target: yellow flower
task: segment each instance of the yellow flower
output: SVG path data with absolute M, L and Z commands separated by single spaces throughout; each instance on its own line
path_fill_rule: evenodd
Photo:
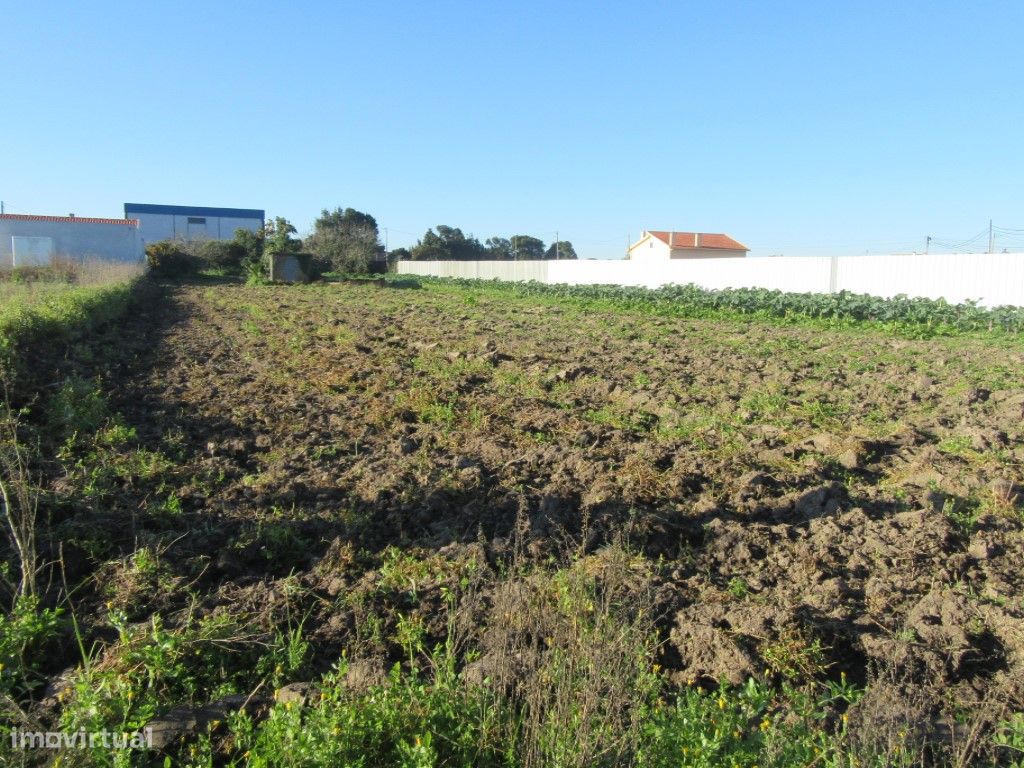
M 719 708 L 719 709 L 724 710 L 726 704 L 726 700 L 723 695 L 722 697 L 721 694 L 717 701 Z
M 769 730 L 771 726 L 771 722 L 769 718 L 765 717 L 761 722 L 759 727 L 762 732 L 765 732 Z

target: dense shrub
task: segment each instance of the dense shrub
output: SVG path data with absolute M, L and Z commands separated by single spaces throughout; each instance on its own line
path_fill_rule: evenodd
M 255 232 L 244 229 L 237 229 L 232 240 L 202 239 L 187 241 L 178 238 L 152 243 L 146 247 L 147 263 L 153 274 L 163 277 L 181 277 L 201 271 L 208 271 L 229 275 L 265 276 L 264 250 L 266 243 L 266 232 L 262 230 Z M 297 246 L 301 242 L 296 240 L 288 243 Z
M 324 275 L 333 271 L 333 267 L 331 262 L 328 258 L 321 257 L 315 254 L 310 254 L 311 258 L 309 264 L 310 274 L 312 279 L 316 279 Z
M 230 274 L 241 274 L 243 262 L 247 255 L 246 250 L 234 241 L 208 240 L 196 244 L 194 248 L 195 256 L 199 263 L 199 268 L 215 270 Z
M 147 264 L 151 272 L 155 275 L 163 277 L 179 277 L 197 272 L 199 260 L 189 252 L 187 248 L 181 243 L 173 240 L 166 240 L 147 245 L 145 250 Z

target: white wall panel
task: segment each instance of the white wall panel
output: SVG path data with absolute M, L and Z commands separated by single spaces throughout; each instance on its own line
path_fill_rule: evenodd
M 574 284 L 611 284 L 653 287 L 669 284 L 695 284 L 708 289 L 739 288 L 765 288 L 793 292 L 827 293 L 832 289 L 889 297 L 899 294 L 937 299 L 944 298 L 952 303 L 975 300 L 986 306 L 1005 304 L 1024 306 L 1024 254 L 960 254 L 952 255 L 903 255 L 824 257 L 785 257 L 675 260 L 656 263 L 626 260 L 433 262 L 399 261 L 398 273 L 438 276 Z

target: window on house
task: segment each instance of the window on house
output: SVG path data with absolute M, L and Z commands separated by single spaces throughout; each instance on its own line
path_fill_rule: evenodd
M 206 224 L 206 217 L 188 217 L 188 224 Z

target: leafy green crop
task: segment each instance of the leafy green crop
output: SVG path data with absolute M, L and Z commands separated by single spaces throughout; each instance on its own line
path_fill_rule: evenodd
M 521 282 L 484 281 L 462 278 L 418 278 L 426 282 L 472 288 L 491 287 L 509 291 L 521 296 L 547 297 L 572 301 L 609 303 L 620 308 L 691 317 L 726 316 L 773 318 L 807 318 L 827 321 L 831 324 L 869 323 L 916 335 L 947 335 L 966 332 L 1024 333 L 1024 307 L 1006 306 L 985 309 L 974 302 L 951 304 L 942 299 L 912 298 L 901 294 L 888 299 L 842 291 L 834 294 L 794 293 L 758 288 L 705 289 L 693 284 L 664 286 L 656 289 L 614 285 L 576 285 Z

